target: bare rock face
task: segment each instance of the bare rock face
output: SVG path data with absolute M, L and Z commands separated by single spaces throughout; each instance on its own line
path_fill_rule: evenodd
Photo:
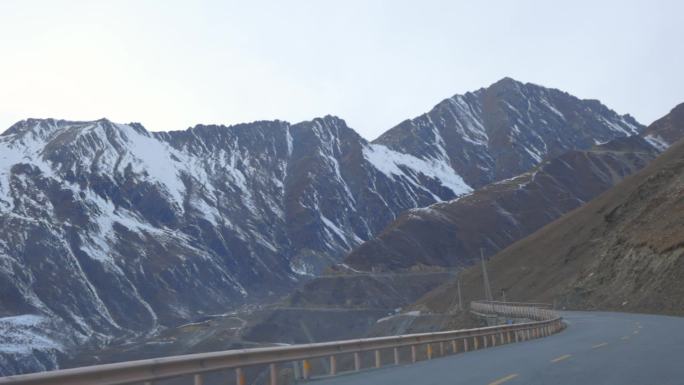
M 134 338 L 208 314 L 221 313 L 245 303 L 256 303 L 284 294 L 374 236 L 405 211 L 460 197 L 483 185 L 525 172 L 549 157 L 570 149 L 587 149 L 596 143 L 627 136 L 644 128 L 627 116 L 620 116 L 595 101 L 582 101 L 559 91 L 505 79 L 488 88 L 445 100 L 429 113 L 395 127 L 370 144 L 338 118 L 329 116 L 295 124 L 279 121 L 261 121 L 227 127 L 198 125 L 183 131 L 149 133 L 139 124 L 116 124 L 105 119 L 86 122 L 30 119 L 17 123 L 0 136 L 0 314 L 2 375 L 55 367 L 58 356 L 83 343 L 106 344 L 113 338 Z

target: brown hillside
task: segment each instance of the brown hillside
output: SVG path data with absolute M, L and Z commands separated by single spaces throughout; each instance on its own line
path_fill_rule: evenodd
M 640 172 L 624 180 L 586 205 L 573 211 L 500 252 L 487 264 L 493 292 L 499 295 L 502 289 L 506 291 L 508 299 L 556 302 L 560 307 L 580 309 L 604 309 L 675 314 L 684 314 L 684 141 L 680 141 Z M 441 311 L 451 303 L 456 285 L 450 282 L 423 297 L 416 306 Z M 482 277 L 480 268 L 471 268 L 462 273 L 462 285 L 464 296 L 468 300 L 482 297 Z M 677 122 L 681 128 L 684 124 L 683 119 Z

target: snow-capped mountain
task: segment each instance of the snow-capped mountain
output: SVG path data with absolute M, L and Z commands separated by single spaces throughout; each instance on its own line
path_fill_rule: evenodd
M 379 232 L 405 210 L 456 198 L 486 183 L 538 164 L 544 157 L 564 149 L 583 148 L 643 129 L 639 124 L 592 101 L 582 101 L 561 92 L 505 80 L 486 89 L 448 99 L 427 114 L 399 125 L 370 144 L 338 118 L 330 116 L 296 124 L 279 121 L 263 121 L 226 127 L 199 125 L 183 131 L 149 133 L 139 124 L 119 124 L 104 120 L 86 122 L 29 119 L 18 123 L 0 136 L 0 318 L 0 369 L 6 374 L 56 367 L 56 355 L 84 342 L 103 343 L 114 337 L 141 335 L 204 315 L 224 312 L 241 304 L 285 293 L 303 278 L 315 274 Z
M 639 133 L 645 128 L 629 115 L 619 115 L 596 100 L 581 100 L 565 92 L 505 78 L 486 88 L 445 99 L 429 112 L 414 119 L 407 120 L 384 133 L 374 143 L 383 144 L 392 149 L 420 157 L 429 156 L 446 161 L 474 189 L 495 181 L 513 177 L 525 172 L 546 158 L 551 158 L 571 149 L 586 149 L 594 145 L 607 142 L 615 138 Z
M 149 133 L 139 124 L 118 124 L 105 120 L 84 123 L 53 120 L 28 120 L 19 123 L 0 136 L 0 227 L 4 235 L 0 241 L 0 279 L 2 283 L 1 323 L 14 333 L 13 346 L 0 344 L 0 350 L 16 346 L 53 348 L 94 339 L 103 342 L 109 337 L 154 331 L 159 326 L 177 323 L 203 314 L 220 311 L 291 288 L 302 275 L 311 275 L 363 241 L 405 210 L 460 195 L 471 190 L 453 170 L 367 142 L 337 118 L 327 117 L 293 125 L 283 122 L 260 122 L 229 127 L 199 126 L 181 132 Z M 55 322 L 69 331 L 59 342 L 45 334 L 36 339 L 34 325 Z M 22 371 L 19 361 L 2 365 L 6 372 Z M 51 367 L 55 362 L 43 362 L 37 367 Z

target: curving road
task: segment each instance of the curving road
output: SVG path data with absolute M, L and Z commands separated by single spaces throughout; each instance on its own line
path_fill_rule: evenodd
M 655 385 L 684 384 L 684 318 L 649 315 L 596 312 L 564 312 L 562 314 L 569 326 L 565 331 L 550 337 L 440 358 L 413 364 L 367 371 L 363 373 L 343 375 L 315 382 L 320 385 L 434 385 L 440 384 L 495 385 Z

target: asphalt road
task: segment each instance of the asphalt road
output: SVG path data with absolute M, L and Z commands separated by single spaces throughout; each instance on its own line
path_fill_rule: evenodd
M 596 312 L 563 312 L 563 317 L 570 326 L 561 333 L 545 338 L 464 353 L 397 367 L 388 367 L 324 379 L 314 382 L 321 385 L 417 385 L 445 384 L 490 385 L 578 385 L 667 385 L 684 384 L 684 318 L 648 315 Z

